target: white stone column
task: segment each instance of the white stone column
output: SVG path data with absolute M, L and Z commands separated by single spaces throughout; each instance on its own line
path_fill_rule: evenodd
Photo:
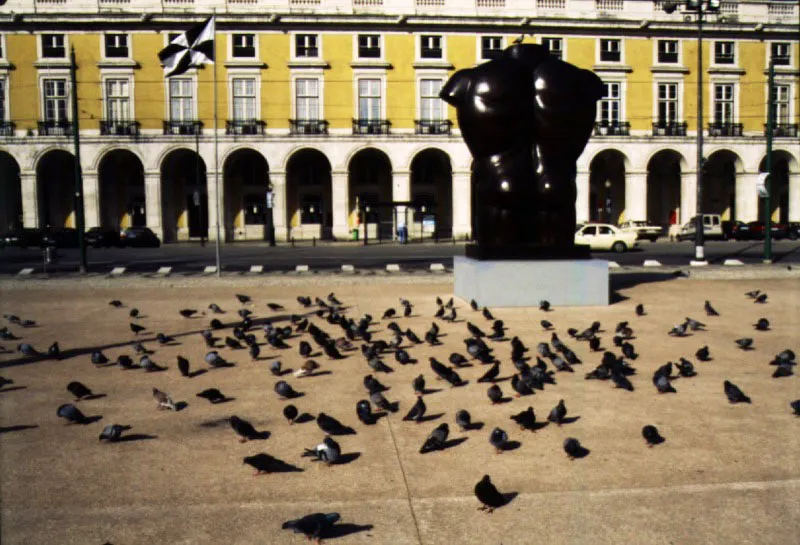
M 339 240 L 347 240 L 350 236 L 350 232 L 349 215 L 350 211 L 348 185 L 348 170 L 340 170 L 331 172 L 332 192 L 333 236 Z
M 588 171 L 578 171 L 576 179 L 576 184 L 577 196 L 575 205 L 576 209 L 576 223 L 588 222 L 590 217 L 590 193 L 589 182 L 590 172 Z
M 145 189 L 145 206 L 146 226 L 149 228 L 163 241 L 164 237 L 162 222 L 162 206 L 161 183 L 161 175 L 159 171 L 146 171 L 144 175 Z
M 647 220 L 647 172 L 630 171 L 625 173 L 625 210 L 624 214 L 625 220 Z
M 790 222 L 800 222 L 800 173 L 789 173 L 789 198 L 788 205 L 789 209 L 788 216 Z
M 759 207 L 759 200 L 756 187 L 756 183 L 758 178 L 759 173 L 736 173 L 735 188 L 735 199 L 736 207 L 735 216 L 732 220 L 747 222 L 758 220 L 759 215 L 758 211 Z
M 411 201 L 410 171 L 392 171 L 392 201 Z M 405 221 L 407 206 L 399 206 L 392 213 L 393 229 L 393 233 L 397 233 L 398 223 Z M 405 227 L 410 230 L 410 224 L 413 219 L 409 217 Z
M 206 179 L 208 215 L 208 240 L 212 241 L 216 241 L 217 237 L 217 227 L 219 224 L 219 235 L 221 243 L 225 241 L 224 214 L 225 207 L 224 200 L 224 192 L 223 187 L 222 172 L 219 172 L 219 179 L 217 184 L 214 170 L 207 170 Z
M 20 182 L 22 199 L 23 217 L 23 226 L 27 228 L 34 228 L 39 227 L 38 222 L 38 212 L 37 185 L 36 175 L 35 171 L 28 172 L 20 171 Z
M 680 214 L 680 224 L 682 225 L 689 221 L 696 213 L 696 186 L 697 179 L 696 172 L 693 171 L 681 172 L 681 191 Z
M 269 178 L 273 188 L 273 221 L 275 232 L 275 238 L 279 241 L 286 241 L 289 237 L 288 232 L 286 204 L 287 199 L 286 192 L 286 171 L 271 171 L 269 173 Z
M 471 219 L 471 173 L 468 169 L 461 171 L 453 171 L 452 176 L 452 198 L 453 222 L 452 229 L 454 237 L 459 238 L 471 235 L 472 226 Z
M 97 172 L 84 172 L 82 176 L 83 182 L 84 204 L 84 212 L 85 228 L 100 227 L 100 206 L 99 183 L 99 177 Z

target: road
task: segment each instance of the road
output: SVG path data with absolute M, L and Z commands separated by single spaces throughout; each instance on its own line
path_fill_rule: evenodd
M 441 263 L 452 268 L 453 256 L 463 254 L 465 245 L 448 243 L 416 243 L 404 245 L 393 243 L 363 245 L 354 243 L 320 244 L 316 246 L 282 244 L 271 248 L 263 243 L 235 243 L 223 245 L 221 251 L 223 271 L 248 271 L 252 265 L 262 265 L 265 271 L 292 271 L 298 265 L 306 265 L 313 270 L 339 270 L 343 264 L 350 264 L 358 268 L 385 268 L 386 264 L 395 263 L 404 269 L 427 269 L 433 263 Z M 207 266 L 215 264 L 215 248 L 213 244 L 202 247 L 197 243 L 177 243 L 163 246 L 157 249 L 114 248 L 110 249 L 88 249 L 90 272 L 108 272 L 115 267 L 125 267 L 127 272 L 155 272 L 161 267 L 172 267 L 173 272 L 200 272 Z M 658 241 L 654 243 L 644 241 L 638 249 L 622 254 L 595 252 L 592 258 L 613 261 L 622 266 L 643 265 L 645 260 L 654 260 L 665 266 L 687 266 L 695 253 L 691 242 L 675 243 Z M 705 255 L 711 264 L 723 264 L 726 259 L 737 259 L 746 264 L 761 263 L 763 258 L 763 241 L 753 242 L 707 242 Z M 8 248 L 0 251 L 0 274 L 15 274 L 24 268 L 33 268 L 36 273 L 44 271 L 43 252 L 39 249 Z M 800 241 L 773 241 L 773 261 L 777 263 L 800 263 Z M 74 249 L 60 249 L 58 261 L 47 266 L 48 272 L 75 272 L 79 261 L 78 251 Z

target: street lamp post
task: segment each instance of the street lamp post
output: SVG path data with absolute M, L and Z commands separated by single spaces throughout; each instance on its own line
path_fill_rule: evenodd
M 681 5 L 685 5 L 685 11 L 696 14 L 697 23 L 697 148 L 696 191 L 695 262 L 706 264 L 704 252 L 704 234 L 702 204 L 703 172 L 705 164 L 705 160 L 703 156 L 703 87 L 702 83 L 703 65 L 702 61 L 703 43 L 703 17 L 705 13 L 715 13 L 719 11 L 721 0 L 669 0 L 664 3 L 663 9 L 667 13 L 673 13 Z
M 611 191 L 610 191 L 612 184 L 611 180 L 606 180 L 604 184 L 605 189 L 605 193 L 603 207 L 606 213 L 606 222 L 610 224 L 612 223 L 611 218 L 611 212 L 612 208 L 611 203 Z
M 266 242 L 273 248 L 276 244 L 275 238 L 274 217 L 273 207 L 274 201 L 274 189 L 271 183 L 268 183 L 265 197 L 264 226 L 264 237 Z

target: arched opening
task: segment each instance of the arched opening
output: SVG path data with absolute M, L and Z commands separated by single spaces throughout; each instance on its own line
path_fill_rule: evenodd
M 701 210 L 705 214 L 720 214 L 723 221 L 737 220 L 736 205 L 736 165 L 739 159 L 733 152 L 722 150 L 709 155 L 703 175 L 702 200 Z
M 18 164 L 14 158 L 9 153 L 0 151 L 0 233 L 8 231 L 17 230 L 23 228 L 23 219 L 22 196 L 20 174 L 20 169 Z
M 589 182 L 590 196 L 590 221 L 608 223 L 616 225 L 625 220 L 625 165 L 626 159 L 623 153 L 616 150 L 604 150 L 596 155 L 591 161 Z
M 231 154 L 225 161 L 223 172 L 224 196 L 224 218 L 225 240 L 264 240 L 266 211 L 266 196 L 269 185 L 269 169 L 266 159 L 257 151 L 250 149 L 239 149 Z
M 169 153 L 162 163 L 161 171 L 162 220 L 165 242 L 195 238 L 203 240 L 208 237 L 209 213 L 206 168 L 204 161 L 197 153 L 188 149 L 179 149 Z
M 380 150 L 370 148 L 358 152 L 349 163 L 348 174 L 349 201 L 351 205 L 351 225 L 357 224 L 358 205 L 362 206 L 367 213 L 368 235 L 371 238 L 391 239 L 394 234 L 394 216 L 392 208 L 385 205 L 392 201 L 392 168 L 389 158 Z
M 409 223 L 410 236 L 416 238 L 447 238 L 452 236 L 452 169 L 449 156 L 443 151 L 436 149 L 426 149 L 416 155 L 411 164 L 410 186 L 411 184 L 410 200 L 417 205 L 413 212 L 413 221 Z
M 774 151 L 772 158 L 772 175 L 770 181 L 770 217 L 771 221 L 785 224 L 790 221 L 790 196 L 789 185 L 790 162 L 792 158 L 788 153 L 781 151 Z M 763 200 L 759 201 L 759 211 L 758 218 L 764 222 L 765 218 Z M 763 158 L 759 167 L 759 172 L 766 172 L 766 158 Z
M 680 223 L 681 187 L 681 165 L 682 157 L 678 152 L 671 150 L 664 150 L 655 154 L 650 160 L 647 167 L 647 222 L 664 227 L 666 232 L 670 225 L 674 225 Z
M 289 228 L 289 237 L 300 240 L 313 238 L 322 239 L 332 239 L 333 218 L 331 165 L 326 156 L 320 151 L 313 149 L 303 149 L 294 153 L 288 160 L 286 175 L 286 224 Z
M 61 150 L 53 150 L 46 153 L 38 162 L 36 166 L 39 227 L 59 229 L 67 227 L 76 228 L 75 207 L 75 163 L 74 156 L 68 152 Z
M 108 228 L 117 229 L 131 227 L 146 226 L 146 208 L 144 174 L 143 166 L 139 158 L 129 150 L 113 150 L 104 155 L 99 164 L 98 170 L 99 180 L 100 226 Z

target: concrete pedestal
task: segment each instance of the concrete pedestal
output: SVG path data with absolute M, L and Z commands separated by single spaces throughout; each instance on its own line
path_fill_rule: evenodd
M 538 307 L 541 300 L 548 300 L 553 307 L 564 306 L 604 306 L 609 304 L 609 281 L 608 262 L 603 260 L 564 260 L 560 259 L 546 260 L 478 260 L 463 256 L 454 256 L 455 295 L 466 301 L 475 299 L 480 306 L 497 307 Z

